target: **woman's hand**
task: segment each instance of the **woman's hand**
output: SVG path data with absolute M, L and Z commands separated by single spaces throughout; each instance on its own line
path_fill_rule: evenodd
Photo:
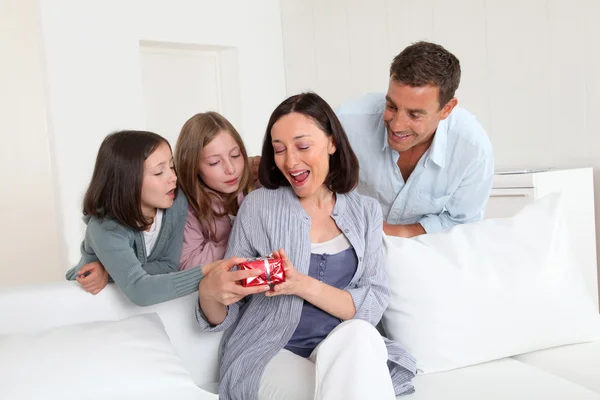
M 206 299 L 227 306 L 236 302 L 248 295 L 264 292 L 270 289 L 268 285 L 257 286 L 253 287 L 243 287 L 239 281 L 247 278 L 257 276 L 261 274 L 261 270 L 251 270 L 229 271 L 235 266 L 245 261 L 245 259 L 233 257 L 225 260 L 220 260 L 206 265 L 202 268 L 204 276 L 199 285 L 199 295 L 201 300 Z
M 249 270 L 229 271 L 235 266 L 246 260 L 242 258 L 230 258 L 226 260 L 220 260 L 204 266 L 202 268 L 204 276 L 199 285 L 199 302 L 200 308 L 206 319 L 209 323 L 216 326 L 222 323 L 225 319 L 227 315 L 227 306 L 235 303 L 248 295 L 260 293 L 269 290 L 269 286 L 265 285 L 253 287 L 243 287 L 240 283 L 241 280 L 251 277 L 257 276 L 261 274 L 261 270 Z
M 100 262 L 93 262 L 83 266 L 77 273 L 76 280 L 85 290 L 95 295 L 107 286 L 109 274 Z
M 306 289 L 312 278 L 297 271 L 282 248 L 278 251 L 273 252 L 273 256 L 281 258 L 284 266 L 285 274 L 285 282 L 275 285 L 273 290 L 264 294 L 268 297 L 271 297 L 279 295 L 296 295 L 304 298 L 303 296 Z
M 286 276 L 286 281 L 275 286 L 273 291 L 265 293 L 266 296 L 271 297 L 279 295 L 296 295 L 326 312 L 334 316 L 343 320 L 347 320 L 353 318 L 356 313 L 354 302 L 349 292 L 331 286 L 309 276 L 299 273 L 292 264 L 283 250 L 283 248 L 278 251 L 273 253 L 275 257 L 279 256 L 283 259 Z

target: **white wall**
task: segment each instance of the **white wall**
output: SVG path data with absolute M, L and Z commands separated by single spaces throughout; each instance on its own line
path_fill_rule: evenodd
M 0 201 L 0 220 L 2 224 L 2 233 L 0 243 L 0 287 L 28 282 L 42 282 L 60 279 L 65 270 L 60 267 L 60 239 L 50 156 L 50 142 L 46 121 L 44 81 L 39 35 L 39 17 L 35 0 L 0 0 L 0 141 L 0 157 L 2 164 L 0 171 L 1 192 Z
M 127 0 L 116 1 L 40 0 L 42 28 L 46 59 L 49 91 L 49 106 L 54 135 L 54 153 L 57 160 L 57 176 L 60 204 L 63 214 L 61 224 L 68 247 L 68 267 L 79 259 L 79 245 L 85 228 L 81 220 L 81 200 L 92 172 L 97 149 L 105 135 L 116 129 L 145 129 L 139 44 L 145 41 L 236 47 L 239 64 L 239 82 L 241 102 L 241 123 L 238 127 L 252 155 L 259 152 L 264 131 L 270 113 L 285 95 L 285 84 L 279 2 L 275 0 L 235 1 L 186 0 L 162 1 Z M 173 133 L 162 133 L 169 137 Z
M 463 77 L 458 93 L 459 104 L 476 114 L 490 135 L 493 144 L 497 169 L 595 167 L 596 224 L 598 233 L 600 226 L 600 132 L 597 121 L 600 97 L 600 0 L 452 0 L 337 0 L 321 1 L 281 0 L 287 91 L 289 95 L 308 89 L 318 92 L 335 107 L 349 97 L 370 91 L 386 92 L 389 66 L 393 57 L 407 45 L 418 40 L 429 40 L 441 44 L 456 55 L 461 62 Z
M 0 174 L 4 187 L 0 215 L 10 229 L 0 242 L 0 285 L 62 278 L 62 272 L 78 259 L 78 247 L 85 227 L 80 220 L 81 199 L 93 168 L 96 151 L 103 137 L 114 129 L 145 128 L 139 45 L 142 41 L 235 47 L 238 53 L 241 114 L 239 126 L 251 153 L 259 153 L 262 135 L 271 111 L 285 95 L 308 89 L 316 90 L 335 106 L 347 98 L 368 91 L 385 91 L 390 60 L 406 45 L 422 38 L 442 43 L 460 58 L 464 75 L 458 95 L 461 104 L 476 113 L 492 137 L 498 169 L 517 168 L 595 166 L 597 216 L 600 220 L 600 140 L 593 120 L 600 105 L 600 3 L 595 0 L 553 0 L 503 1 L 459 0 L 452 2 L 437 0 L 266 0 L 221 2 L 206 0 L 145 1 L 141 0 L 0 0 L 0 51 L 0 134 L 4 145 L 1 152 L 5 167 Z M 31 242 L 40 244 L 31 252 Z

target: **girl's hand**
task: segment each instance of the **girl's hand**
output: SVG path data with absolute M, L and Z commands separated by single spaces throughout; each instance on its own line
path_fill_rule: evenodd
M 77 273 L 76 280 L 85 290 L 95 295 L 107 286 L 109 274 L 100 262 L 93 262 L 83 266 Z M 90 274 L 85 275 L 87 271 Z
M 283 262 L 285 273 L 285 282 L 275 285 L 273 290 L 265 293 L 266 297 L 271 297 L 279 295 L 297 295 L 301 298 L 308 285 L 311 278 L 306 275 L 300 273 L 296 270 L 283 249 L 279 249 L 279 251 L 274 251 L 272 256 L 281 258 Z

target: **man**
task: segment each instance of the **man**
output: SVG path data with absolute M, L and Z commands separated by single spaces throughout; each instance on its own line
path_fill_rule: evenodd
M 454 96 L 459 84 L 461 72 L 458 59 L 440 45 L 426 42 L 418 42 L 404 49 L 391 63 L 388 94 L 369 94 L 342 105 L 337 112 L 360 163 L 360 181 L 358 189 L 361 193 L 376 198 L 382 206 L 385 233 L 392 236 L 411 237 L 426 233 L 434 233 L 456 225 L 481 220 L 491 190 L 494 169 L 492 148 L 487 134 L 472 114 L 457 106 L 457 100 Z

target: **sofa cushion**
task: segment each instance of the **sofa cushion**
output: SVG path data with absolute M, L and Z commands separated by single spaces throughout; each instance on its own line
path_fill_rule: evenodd
M 198 297 L 197 292 L 177 299 L 147 307 L 140 307 L 130 302 L 115 284 L 110 284 L 96 296 L 84 291 L 77 282 L 64 281 L 56 283 L 7 288 L 0 291 L 0 334 L 23 333 L 33 333 L 61 326 L 97 321 L 118 320 L 143 313 L 158 313 L 174 347 L 197 386 L 218 380 L 218 349 L 222 334 L 202 331 L 195 319 L 194 310 Z M 19 312 L 14 310 L 17 303 Z
M 600 394 L 600 341 L 564 346 L 520 355 L 513 357 L 517 360 L 578 384 Z
M 518 361 L 509 358 L 450 371 L 432 374 L 418 374 L 413 380 L 416 392 L 407 397 L 399 395 L 398 400 L 460 400 L 529 400 L 533 399 L 556 400 L 600 400 L 600 395 L 574 383 Z
M 448 231 L 409 239 L 385 237 L 386 269 L 388 274 L 391 297 L 382 322 L 387 335 L 400 343 L 415 356 L 419 370 L 423 372 L 439 372 L 556 346 L 596 340 L 600 338 L 600 317 L 583 280 L 580 269 L 572 255 L 561 214 L 559 195 L 550 195 L 528 206 L 512 218 L 487 220 L 455 227 Z
M 195 384 L 170 342 L 161 320 L 156 314 L 145 314 L 118 321 L 95 322 L 66 326 L 32 334 L 13 334 L 0 336 L 0 398 L 4 400 L 23 400 L 44 398 L 73 399 L 143 398 L 148 399 L 174 398 L 181 399 L 202 399 L 204 394 Z

